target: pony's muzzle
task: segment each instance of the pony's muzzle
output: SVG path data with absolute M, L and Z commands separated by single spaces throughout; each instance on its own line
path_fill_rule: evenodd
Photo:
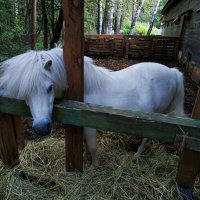
M 34 132 L 39 135 L 43 136 L 47 135 L 51 133 L 51 127 L 52 123 L 51 119 L 45 119 L 38 121 L 34 121 L 33 124 L 32 129 L 33 127 Z

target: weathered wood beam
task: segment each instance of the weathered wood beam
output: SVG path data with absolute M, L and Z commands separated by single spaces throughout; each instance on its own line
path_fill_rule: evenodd
M 14 116 L 7 114 L 3 113 L 5 114 L 0 114 L 0 158 L 3 162 L 4 164 L 12 167 L 18 164 L 19 164 L 19 155 L 18 148 L 16 140 L 16 130 L 14 122 Z
M 162 141 L 169 142 L 173 142 L 177 134 L 181 135 L 186 136 L 194 137 L 200 139 L 200 120 L 189 118 L 184 118 L 172 116 L 156 113 L 145 113 L 141 112 L 120 110 L 102 106 L 89 104 L 67 100 L 65 100 L 55 103 L 53 114 L 54 121 L 59 122 L 65 124 L 69 124 L 77 126 L 86 126 L 104 130 L 107 130 L 121 133 L 125 133 L 134 136 L 141 136 Z M 20 115 L 30 116 L 30 112 L 24 101 L 15 100 L 15 99 L 4 98 L 0 97 L 0 112 L 11 114 Z
M 193 143 L 191 148 L 191 141 L 186 140 L 184 146 L 183 150 L 182 150 L 179 163 L 177 172 L 177 176 L 176 178 L 178 186 L 182 188 L 187 190 L 189 188 L 193 187 L 199 172 L 200 168 L 200 151 L 199 146 L 200 148 L 199 142 L 197 139 L 196 142 L 193 138 L 192 143 Z M 196 97 L 195 104 L 193 108 L 192 114 L 192 118 L 196 119 L 200 119 L 200 89 L 199 89 Z
M 62 3 L 63 3 L 64 23 L 65 28 L 64 39 L 64 51 L 63 51 L 66 68 L 68 82 L 67 99 L 79 101 L 83 101 L 83 56 L 84 58 L 83 49 L 84 27 L 84 1 L 70 0 L 63 0 Z M 73 171 L 77 170 L 82 171 L 83 167 L 83 128 L 69 125 L 65 127 L 65 133 L 66 141 L 65 139 L 66 159 L 66 171 Z

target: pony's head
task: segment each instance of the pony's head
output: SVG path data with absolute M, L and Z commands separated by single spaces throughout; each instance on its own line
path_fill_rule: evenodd
M 38 73 L 35 77 L 37 80 L 32 87 L 29 94 L 25 96 L 25 100 L 30 109 L 33 119 L 33 125 L 32 125 L 34 132 L 40 135 L 46 135 L 50 133 L 51 129 L 53 104 L 55 96 L 53 80 L 51 78 L 51 73 L 52 61 L 50 58 L 49 60 L 45 60 L 42 64 L 42 68 L 40 73 Z
M 48 51 L 31 51 L 12 58 L 4 62 L 3 66 L 4 66 L 3 74 L 0 79 L 0 88 L 3 88 L 4 96 L 10 97 L 12 98 L 23 99 L 29 107 L 33 118 L 33 123 L 32 127 L 35 132 L 40 135 L 46 135 L 51 132 L 52 118 L 53 103 L 55 98 L 60 98 L 66 88 L 66 78 L 65 69 L 63 61 L 62 49 L 58 48 Z

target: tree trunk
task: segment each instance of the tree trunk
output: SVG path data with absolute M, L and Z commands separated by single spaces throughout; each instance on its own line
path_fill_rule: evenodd
M 37 0 L 32 0 L 32 17 L 31 32 L 31 49 L 34 50 L 36 45 L 36 31 L 37 15 Z
M 133 31 L 134 26 L 133 21 L 134 23 L 134 17 L 137 9 L 136 0 L 133 0 L 132 9 L 132 14 L 131 25 L 129 34 L 131 34 L 132 29 Z
M 102 4 L 102 0 L 98 0 L 98 34 L 101 34 L 102 33 L 102 29 L 103 15 Z
M 17 24 L 19 12 L 19 2 L 16 0 L 15 0 L 13 6 L 14 20 L 14 26 L 18 25 Z
M 114 0 L 106 0 L 106 4 L 104 16 L 103 23 L 103 28 L 102 33 L 105 34 L 112 34 L 113 30 L 112 32 L 113 21 L 114 5 Z
M 30 14 L 32 11 L 31 6 L 32 8 L 32 6 L 29 0 L 24 1 L 26 2 L 25 5 L 26 5 L 25 8 L 25 18 L 24 23 L 25 31 L 24 29 L 25 34 L 29 33 L 30 35 L 31 27 L 31 15 Z
M 46 0 L 41 0 L 41 4 L 43 17 L 43 45 L 44 49 L 48 49 L 48 20 L 46 10 Z
M 148 30 L 147 35 L 150 35 L 154 24 L 155 19 L 158 9 L 158 8 L 160 4 L 160 1 L 162 0 L 154 0 L 158 2 L 156 3 L 155 1 L 156 5 L 154 8 L 151 22 Z
M 115 34 L 120 34 L 121 33 L 122 19 L 122 0 L 118 0 L 117 3 L 117 8 L 115 20 Z
M 60 37 L 63 26 L 63 11 L 62 6 L 61 6 L 58 18 L 55 25 L 52 30 L 52 38 L 50 42 L 50 48 L 53 48 L 55 44 L 59 42 Z
M 131 26 L 129 34 L 132 35 L 134 34 L 134 28 L 138 18 L 141 12 L 141 10 L 145 2 L 145 0 L 140 0 L 138 7 L 136 11 L 134 11 L 134 9 L 133 10 L 133 14 L 131 15 L 135 17 L 132 18 Z M 136 1 L 134 0 L 133 8 L 134 8 L 135 8 L 135 5 Z

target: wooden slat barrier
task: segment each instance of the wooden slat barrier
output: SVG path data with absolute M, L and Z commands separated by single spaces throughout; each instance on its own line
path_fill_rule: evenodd
M 25 144 L 24 140 L 23 127 L 23 123 L 22 118 L 21 116 L 17 116 L 4 113 L 1 113 L 0 116 L 0 122 L 1 120 L 0 127 L 0 157 L 5 164 L 10 166 L 12 167 L 18 164 L 19 164 L 19 154 L 18 150 L 22 150 L 24 148 Z
M 54 109 L 53 116 L 54 121 L 59 122 L 65 124 L 69 124 L 77 126 L 85 126 L 105 130 L 129 134 L 130 135 L 147 137 L 151 139 L 156 139 L 161 141 L 170 142 L 174 142 L 176 135 L 180 135 L 184 136 L 193 137 L 200 139 L 200 120 L 189 118 L 184 118 L 172 116 L 156 113 L 147 113 L 114 109 L 110 107 L 106 107 L 67 100 L 62 100 L 64 101 L 58 102 L 54 105 Z M 0 112 L 5 113 L 18 115 L 31 116 L 29 109 L 26 105 L 24 101 L 0 97 Z
M 130 58 L 146 58 L 152 60 L 176 60 L 178 55 L 179 38 L 175 37 L 153 36 L 142 36 L 122 35 L 84 35 L 85 43 L 85 55 L 92 56 L 112 56 Z
M 185 145 L 180 158 L 177 174 L 176 180 L 178 185 L 183 188 L 186 189 L 193 187 L 197 176 L 199 172 L 200 168 L 200 145 L 197 145 L 196 149 L 191 148 Z M 200 119 L 200 90 L 199 88 L 197 95 L 194 107 L 193 106 L 192 118 L 196 119 Z
M 177 181 L 178 185 L 186 189 L 193 186 L 200 166 L 200 120 L 189 118 L 184 118 L 155 113 L 147 113 L 114 109 L 110 107 L 106 107 L 67 100 L 58 102 L 54 105 L 53 116 L 54 121 L 81 127 L 83 126 L 116 132 L 125 133 L 134 136 L 141 136 L 166 142 L 170 142 L 172 143 L 176 140 L 178 135 L 179 140 L 184 141 L 187 146 L 184 150 L 178 168 Z M 17 147 L 15 127 L 11 114 L 18 115 L 31 116 L 29 109 L 24 101 L 0 97 L 0 112 L 5 114 L 1 120 L 0 129 L 0 156 L 4 163 L 11 166 L 19 163 L 19 156 Z M 199 107 L 200 91 L 197 97 L 196 104 L 197 105 L 196 113 L 199 113 Z M 81 163 L 83 159 L 80 157 Z M 195 148 L 199 150 L 198 152 Z

